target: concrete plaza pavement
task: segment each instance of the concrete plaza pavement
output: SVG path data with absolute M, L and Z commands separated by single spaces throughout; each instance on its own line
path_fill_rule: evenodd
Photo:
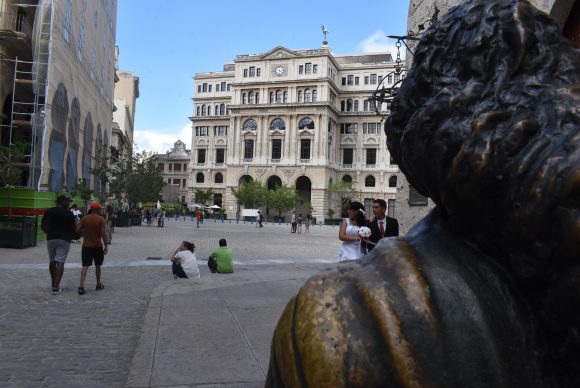
M 148 227 L 117 228 L 103 268 L 104 291 L 95 291 L 94 271 L 90 271 L 86 281 L 87 295 L 80 296 L 76 293 L 80 264 L 80 244 L 72 244 L 62 283 L 66 291 L 60 295 L 51 295 L 45 242 L 21 250 L 0 248 L 0 386 L 118 387 L 209 386 L 262 386 L 265 379 L 271 336 L 277 320 L 287 301 L 312 274 L 334 267 L 339 244 L 337 227 L 311 227 L 310 235 L 290 234 L 290 226 L 266 224 L 262 230 L 251 224 L 206 221 L 199 229 L 189 220 L 167 220 L 166 228 Z M 172 280 L 168 257 L 183 239 L 195 242 L 202 278 L 194 280 Z M 235 274 L 222 275 L 208 273 L 205 260 L 224 236 L 236 253 Z M 153 256 L 162 260 L 144 260 Z

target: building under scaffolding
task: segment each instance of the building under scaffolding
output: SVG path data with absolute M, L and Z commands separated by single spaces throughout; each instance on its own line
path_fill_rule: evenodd
M 78 182 L 85 181 L 99 195 L 101 184 L 90 172 L 106 156 L 111 137 L 115 60 L 116 0 L 92 1 L 52 0 L 0 0 L 0 100 L 2 108 L 0 118 L 0 140 L 3 147 L 23 141 L 27 146 L 25 159 L 15 164 L 22 169 L 20 185 L 42 191 L 71 191 Z

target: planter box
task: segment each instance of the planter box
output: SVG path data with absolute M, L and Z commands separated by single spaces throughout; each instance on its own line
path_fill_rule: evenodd
M 0 216 L 0 247 L 22 248 L 36 245 L 37 241 L 36 229 L 37 217 L 16 217 Z

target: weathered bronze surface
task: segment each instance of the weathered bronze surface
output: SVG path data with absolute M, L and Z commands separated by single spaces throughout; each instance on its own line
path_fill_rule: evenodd
M 312 277 L 286 307 L 274 335 L 266 387 L 580 387 L 580 53 L 561 34 L 555 23 L 526 2 L 505 0 L 469 0 L 438 20 L 424 35 L 415 52 L 413 65 L 395 100 L 386 127 L 389 149 L 411 184 L 437 204 L 435 210 L 404 237 L 384 239 L 367 257 Z

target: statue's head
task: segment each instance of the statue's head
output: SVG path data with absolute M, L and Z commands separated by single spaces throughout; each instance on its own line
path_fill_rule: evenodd
M 423 36 L 416 49 L 412 66 L 395 99 L 386 126 L 389 150 L 412 185 L 422 193 L 432 198 L 449 224 L 454 225 L 505 264 L 511 266 L 521 281 L 552 277 L 580 263 L 580 52 L 563 36 L 555 23 L 527 2 L 504 0 L 469 0 L 438 20 Z

